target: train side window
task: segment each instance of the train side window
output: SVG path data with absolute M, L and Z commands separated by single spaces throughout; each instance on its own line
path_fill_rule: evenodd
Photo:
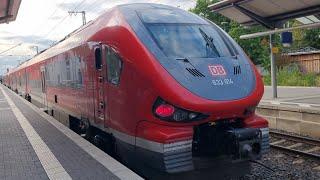
M 66 73 L 67 77 L 66 75 L 67 80 L 71 80 L 71 74 L 70 61 L 68 58 L 66 61 Z
M 101 49 L 100 48 L 96 48 L 95 51 L 95 59 L 96 69 L 98 70 L 102 68 L 102 64 Z
M 107 59 L 106 57 L 107 65 L 107 76 L 108 82 L 112 83 L 110 84 L 118 85 L 120 82 L 120 76 L 123 64 L 122 60 L 116 52 L 110 48 L 108 48 L 107 51 Z

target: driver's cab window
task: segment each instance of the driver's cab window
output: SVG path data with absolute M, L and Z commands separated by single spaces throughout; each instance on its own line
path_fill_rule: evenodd
M 107 78 L 108 82 L 112 84 L 117 85 L 120 83 L 120 76 L 123 64 L 123 63 L 119 55 L 111 48 L 106 48 L 106 54 L 107 74 Z
M 101 70 L 102 68 L 102 61 L 101 52 L 101 48 L 96 48 L 95 51 L 95 62 L 96 68 L 97 70 Z

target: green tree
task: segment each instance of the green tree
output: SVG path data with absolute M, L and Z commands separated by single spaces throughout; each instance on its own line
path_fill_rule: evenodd
M 258 32 L 264 30 L 261 26 L 246 28 L 235 22 L 217 13 L 212 12 L 208 7 L 210 4 L 218 2 L 220 0 L 198 0 L 195 8 L 191 10 L 194 13 L 206 18 L 221 27 L 233 37 L 240 45 L 255 64 L 261 64 L 266 68 L 270 68 L 269 54 L 268 45 L 262 44 L 261 42 L 263 38 L 257 38 L 244 40 L 240 39 L 240 36 L 246 34 Z
M 306 30 L 304 38 L 304 43 L 306 46 L 310 46 L 315 48 L 320 49 L 320 29 L 309 29 L 311 30 Z
M 260 64 L 264 67 L 270 69 L 269 50 L 268 41 L 266 37 L 255 38 L 251 39 L 240 39 L 241 34 L 242 35 L 249 34 L 257 32 L 264 30 L 265 29 L 259 26 L 249 28 L 245 28 L 237 23 L 236 22 L 232 22 L 232 24 L 231 28 L 229 32 L 230 36 L 234 38 L 239 44 L 249 57 L 254 63 L 255 64 Z M 263 41 L 267 41 L 264 44 Z
M 217 13 L 213 13 L 208 7 L 210 4 L 215 3 L 220 1 L 218 0 L 198 0 L 195 8 L 190 11 L 201 16 L 213 22 L 224 29 L 224 30 L 229 31 L 230 27 L 230 24 L 231 20 Z
M 305 31 L 301 29 L 297 29 L 292 31 L 293 37 L 293 41 L 294 41 L 291 48 L 295 49 L 304 46 L 304 41 Z M 290 26 L 299 26 L 303 24 L 298 21 L 294 20 L 293 19 L 290 23 Z

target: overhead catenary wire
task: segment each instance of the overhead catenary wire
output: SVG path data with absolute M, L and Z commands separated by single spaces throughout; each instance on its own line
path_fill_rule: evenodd
M 3 55 L 1 56 L 1 54 L 3 54 L 12 50 L 23 44 L 21 41 L 20 43 L 16 44 L 11 44 L 14 45 L 14 46 L 1 52 L 0 51 L 0 56 L 2 57 L 6 57 L 10 56 L 17 57 L 29 57 L 33 55 Z M 62 20 L 57 23 L 59 24 L 57 24 L 52 28 L 51 29 L 44 37 L 45 40 L 59 25 L 60 25 L 67 19 L 68 15 L 65 15 Z M 73 11 L 77 10 L 86 0 L 83 0 L 73 8 Z M 58 10 L 58 6 L 50 15 L 47 19 L 49 20 L 52 17 L 57 13 L 59 9 Z M 91 5 L 99 1 L 97 0 L 90 4 Z M 41 26 L 42 26 L 47 23 L 41 23 L 40 22 Z M 34 43 L 36 44 L 40 41 L 38 41 Z M 33 34 L 37 33 L 36 32 L 35 30 Z M 47 22 L 49 21 L 45 21 L 43 22 Z M 40 26 L 40 25 L 38 26 L 39 28 Z M 61 0 L 63 1 L 65 0 Z M 37 29 L 39 29 L 38 27 Z
M 97 9 L 99 6 L 96 7 L 97 8 L 91 9 L 93 7 L 96 5 L 96 3 L 98 3 L 99 2 L 99 3 L 102 3 L 102 1 L 105 1 L 105 0 L 96 0 L 94 2 L 91 3 L 92 4 L 85 8 L 85 9 L 89 10 L 90 8 L 92 12 L 94 9 Z M 88 13 L 90 13 L 90 11 Z M 101 2 L 100 2 L 101 1 Z
M 47 34 L 45 34 L 44 38 L 46 38 L 59 26 L 67 19 L 68 16 L 69 18 L 69 14 L 68 14 L 62 18 L 53 28 L 51 28 Z M 76 11 L 86 0 L 82 0 L 76 7 L 72 9 L 72 11 Z
M 90 14 L 94 12 L 95 14 L 99 14 L 101 13 L 94 10 L 97 10 L 99 8 L 101 8 L 99 7 L 107 1 L 104 0 L 96 0 L 91 3 L 86 5 L 87 6 L 82 7 L 81 10 L 89 12 L 86 14 Z M 63 30 L 60 30 L 56 31 L 52 34 L 51 35 L 51 36 L 55 36 L 62 33 Z M 63 23 L 67 24 L 73 20 L 69 18 L 68 20 L 66 19 L 64 19 Z M 63 36 L 56 39 L 60 39 L 66 36 L 64 35 L 60 35 Z M 52 44 L 54 45 L 57 42 L 59 41 L 55 41 L 56 42 Z M 69 16 L 64 17 L 66 18 Z M 99 5 L 99 6 L 96 5 L 100 4 Z M 96 7 L 94 8 L 91 7 Z M 79 10 L 79 7 L 78 8 Z
M 41 23 L 40 24 L 40 25 L 36 27 L 38 28 L 35 28 L 32 34 L 35 34 L 39 28 L 43 27 L 48 21 L 47 20 L 49 20 L 51 18 L 58 12 L 59 8 L 57 7 L 56 7 L 52 14 L 47 18 L 46 19 L 46 20 Z M 63 2 L 64 0 L 60 1 L 58 2 Z
M 15 45 L 15 46 L 8 49 L 0 53 L 0 55 L 9 51 L 16 48 L 17 47 L 23 44 L 21 41 L 20 43 L 16 44 L 10 44 L 11 45 Z M 54 11 L 47 19 L 49 19 L 55 15 L 55 14 L 58 10 L 58 9 L 57 7 Z M 32 34 L 35 34 L 36 33 L 36 29 L 37 30 L 45 24 L 46 23 L 41 23 L 41 25 L 40 25 L 36 28 L 35 29 Z M 10 45 L 8 44 L 6 44 L 0 43 L 0 45 Z M 46 22 L 48 21 L 43 21 Z M 25 55 L 28 56 L 30 55 Z M 6 56 L 8 56 L 7 54 Z
M 21 57 L 34 56 L 32 55 L 23 55 L 13 54 L 9 54 L 7 55 L 0 55 L 0 57 L 11 57 L 9 56 L 14 57 Z
M 0 51 L 0 55 L 10 51 L 10 50 L 14 49 L 22 44 L 23 43 L 21 43 L 14 45 L 14 46 L 7 49 L 1 52 Z
M 0 43 L 0 45 L 15 45 L 15 46 L 4 51 L 0 53 L 1 54 L 2 54 L 11 50 L 21 45 L 22 44 L 24 43 L 21 42 L 17 44 L 6 44 Z M 35 34 L 36 33 L 36 29 L 37 30 L 45 24 L 46 23 L 41 23 L 41 25 L 40 25 L 36 28 L 35 29 L 32 34 Z M 58 10 L 58 8 L 54 9 L 56 10 L 46 19 L 49 19 L 55 15 L 55 14 Z M 43 21 L 46 22 L 48 21 Z

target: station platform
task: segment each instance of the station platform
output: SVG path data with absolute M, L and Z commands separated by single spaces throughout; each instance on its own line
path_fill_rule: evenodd
M 1 84 L 0 85 L 0 178 L 1 180 L 44 179 L 103 179 L 128 179 L 133 180 L 142 178 L 120 163 L 54 119 Z

